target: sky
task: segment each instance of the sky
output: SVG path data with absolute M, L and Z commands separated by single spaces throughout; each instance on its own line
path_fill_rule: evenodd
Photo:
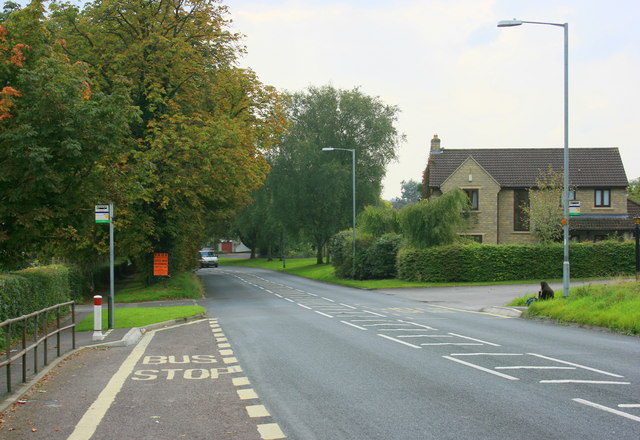
M 302 91 L 308 87 L 330 84 L 337 88 L 359 90 L 401 110 L 395 127 L 407 137 L 397 150 L 398 160 L 388 165 L 382 197 L 388 199 L 401 195 L 401 182 L 412 179 L 420 183 L 427 160 L 431 138 L 437 133 L 444 148 L 562 148 L 564 144 L 563 66 L 564 40 L 562 27 L 528 24 L 516 27 L 497 28 L 498 20 L 513 19 L 569 24 L 569 147 L 619 147 L 628 180 L 640 177 L 640 28 L 640 1 L 632 0 L 224 0 L 229 7 L 233 30 L 243 34 L 247 52 L 239 64 L 255 71 L 262 82 L 284 91 Z

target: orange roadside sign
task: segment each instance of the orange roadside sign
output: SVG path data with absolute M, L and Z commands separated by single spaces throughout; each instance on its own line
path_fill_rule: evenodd
M 169 253 L 154 253 L 153 274 L 155 276 L 169 276 Z

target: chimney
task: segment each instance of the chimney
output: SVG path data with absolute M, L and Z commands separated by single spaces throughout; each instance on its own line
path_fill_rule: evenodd
M 431 141 L 431 150 L 430 148 L 431 153 L 437 153 L 441 152 L 440 143 L 440 139 L 439 139 L 437 134 L 436 133 Z

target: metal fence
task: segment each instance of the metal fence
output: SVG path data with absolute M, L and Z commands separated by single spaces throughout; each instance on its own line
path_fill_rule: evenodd
M 4 359 L 0 360 L 0 368 L 6 367 L 6 385 L 8 394 L 12 392 L 12 364 L 21 363 L 23 384 L 27 382 L 27 367 L 28 361 L 27 356 L 31 351 L 33 360 L 33 375 L 37 374 L 39 366 L 38 353 L 39 347 L 43 347 L 44 366 L 48 365 L 49 361 L 48 350 L 49 339 L 55 335 L 56 339 L 56 357 L 61 356 L 61 333 L 66 330 L 71 330 L 72 338 L 72 348 L 76 349 L 75 328 L 75 301 L 70 301 L 46 308 L 20 317 L 8 319 L 0 324 L 0 334 L 4 331 L 5 341 L 5 354 Z M 71 323 L 61 327 L 61 309 L 71 306 Z M 55 324 L 50 322 L 51 313 L 55 313 Z

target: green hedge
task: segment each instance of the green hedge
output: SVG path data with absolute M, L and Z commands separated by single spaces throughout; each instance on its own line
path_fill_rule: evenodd
M 39 310 L 53 305 L 71 300 L 79 300 L 82 296 L 83 288 L 86 283 L 82 274 L 77 268 L 63 265 L 50 265 L 52 266 L 36 267 L 0 275 L 0 322 Z
M 496 245 L 474 244 L 445 246 L 422 249 L 404 249 L 399 252 L 396 265 L 398 278 L 409 281 L 442 282 L 471 282 L 521 280 L 562 278 L 563 264 L 563 244 L 539 245 Z M 634 243 L 601 242 L 599 243 L 571 243 L 570 248 L 570 275 L 574 278 L 603 277 L 635 273 Z
M 368 234 L 358 234 L 356 238 L 356 249 L 355 274 L 353 274 L 354 269 L 353 260 L 353 237 L 351 231 L 342 231 L 333 237 L 330 244 L 336 276 L 340 278 L 371 279 L 380 279 L 395 278 L 396 274 L 395 264 L 397 254 L 403 238 L 397 234 L 386 234 L 376 238 Z

